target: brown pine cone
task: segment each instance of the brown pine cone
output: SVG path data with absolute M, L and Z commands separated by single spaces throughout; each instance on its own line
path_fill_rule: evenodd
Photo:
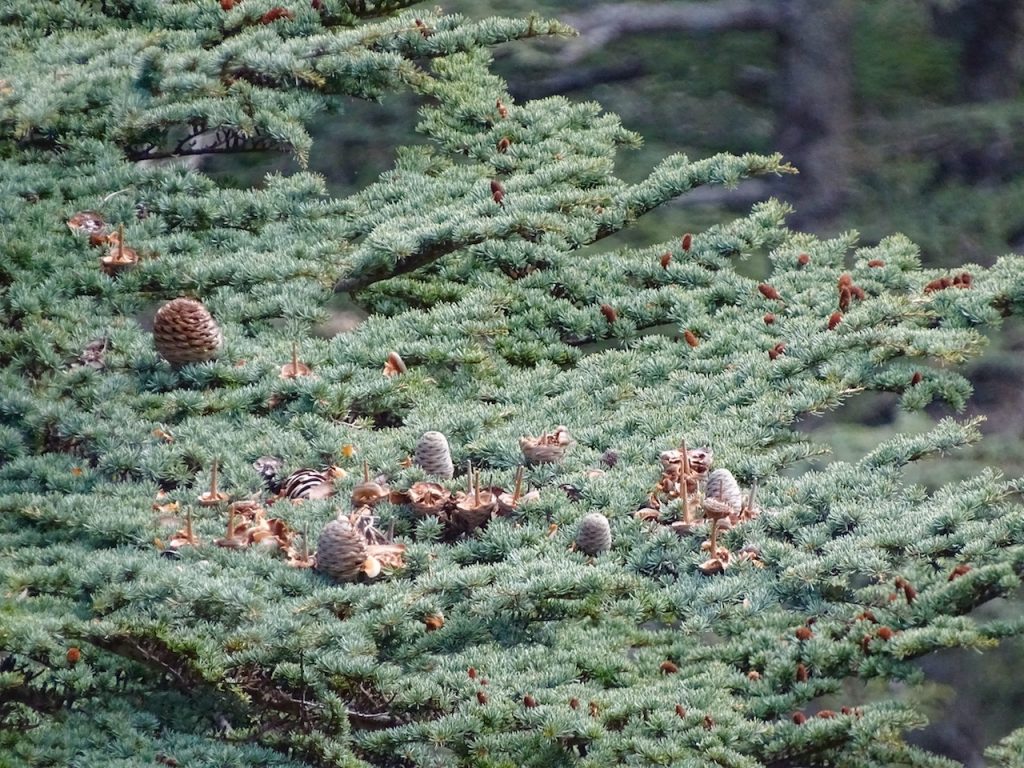
M 153 333 L 155 346 L 160 355 L 174 366 L 211 360 L 219 354 L 223 339 L 218 325 L 201 302 L 187 298 L 177 298 L 161 306 L 156 314 Z

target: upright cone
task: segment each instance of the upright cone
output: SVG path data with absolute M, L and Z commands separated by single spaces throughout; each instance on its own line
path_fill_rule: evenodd
M 186 298 L 177 298 L 161 306 L 156 315 L 153 332 L 156 349 L 163 358 L 174 365 L 208 361 L 218 356 L 222 343 L 222 334 L 217 324 L 203 304 L 197 300 Z
M 346 520 L 338 519 L 330 522 L 325 526 L 318 540 L 316 556 L 316 569 L 324 573 L 338 582 L 354 582 L 362 570 L 367 558 L 367 547 L 363 536 Z
M 453 478 L 454 468 L 447 439 L 440 431 L 428 431 L 423 434 L 417 443 L 415 450 L 415 463 L 431 475 L 444 478 Z
M 738 512 L 742 506 L 742 495 L 738 484 L 734 476 L 728 469 L 721 468 L 711 471 L 708 477 L 705 489 L 705 495 L 707 499 L 714 499 L 728 505 L 733 512 Z
M 585 516 L 580 522 L 576 539 L 577 548 L 588 555 L 596 556 L 609 550 L 611 545 L 611 534 L 609 522 L 605 515 L 595 512 Z

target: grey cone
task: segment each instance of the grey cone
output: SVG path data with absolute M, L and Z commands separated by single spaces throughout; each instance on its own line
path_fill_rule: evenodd
M 739 511 L 742 506 L 742 496 L 739 485 L 732 473 L 728 469 L 721 468 L 713 470 L 709 475 L 705 487 L 705 498 L 714 499 L 727 505 L 735 511 Z
M 449 444 L 445 435 L 437 431 L 428 431 L 423 434 L 417 443 L 414 457 L 415 463 L 431 475 L 443 478 L 452 478 L 454 474 L 454 468 L 451 457 Z
M 609 522 L 605 515 L 595 512 L 585 516 L 580 522 L 576 538 L 576 545 L 579 550 L 591 556 L 596 556 L 609 550 L 611 545 L 611 534 Z
M 338 582 L 354 582 L 362 570 L 367 557 L 367 547 L 363 536 L 350 525 L 347 520 L 333 520 L 325 526 L 319 537 L 316 555 L 316 568 Z

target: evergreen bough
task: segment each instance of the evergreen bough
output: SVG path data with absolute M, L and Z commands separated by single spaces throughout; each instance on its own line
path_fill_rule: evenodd
M 1020 620 L 982 621 L 971 610 L 1018 588 L 1024 567 L 1021 485 L 991 472 L 929 492 L 902 480 L 906 465 L 977 440 L 976 424 L 943 419 L 931 432 L 888 440 L 862 459 L 795 476 L 785 469 L 821 450 L 793 425 L 865 391 L 896 391 L 911 410 L 938 399 L 963 408 L 970 386 L 954 368 L 984 346 L 980 329 L 1024 308 L 1024 263 L 1015 255 L 948 275 L 921 269 L 914 244 L 899 236 L 862 248 L 853 232 L 827 241 L 787 229 L 785 204 L 769 200 L 727 225 L 635 250 L 597 246 L 648 211 L 696 187 L 791 170 L 776 156 L 669 157 L 636 185 L 614 175 L 619 151 L 640 142 L 611 114 L 557 97 L 517 105 L 489 69 L 489 45 L 568 30 L 551 21 L 445 17 L 398 2 L 10 1 L 0 11 L 0 314 L 0 617 L 0 754 L 5 765 L 549 766 L 570 765 L 946 765 L 902 738 L 923 716 L 891 697 L 857 698 L 848 680 L 920 680 L 914 659 L 944 647 L 986 648 L 1022 629 Z M 274 505 L 273 514 L 312 543 L 368 469 L 400 491 L 426 475 L 407 459 L 425 430 L 446 434 L 456 469 L 470 464 L 507 490 L 521 460 L 518 439 L 565 425 L 575 441 L 560 463 L 528 466 L 523 480 L 540 498 L 453 541 L 434 517 L 418 518 L 396 499 L 373 510 L 406 546 L 403 567 L 374 583 L 340 584 L 264 550 L 214 547 L 227 519 L 223 508 L 196 505 L 217 460 L 221 487 L 237 499 L 261 491 L 253 460 L 280 455 L 288 468 L 339 464 L 350 469 L 333 499 Z M 399 150 L 394 169 L 356 196 L 334 201 L 310 173 L 269 177 L 260 189 L 233 190 L 184 165 L 140 162 L 194 154 L 287 148 L 303 161 L 312 149 L 304 125 L 347 96 L 374 98 L 405 87 L 424 97 L 419 129 L 430 142 Z M 634 517 L 659 479 L 658 455 L 683 440 L 709 447 L 745 488 L 758 480 L 761 514 L 720 535 L 720 544 L 753 553 L 714 577 L 699 573 L 702 538 Z M 225 345 L 218 359 L 174 368 L 158 356 L 147 325 L 159 304 L 183 295 L 203 301 L 222 330 Z M 94 211 L 141 256 L 136 268 L 105 275 L 96 248 L 65 224 L 77 212 Z M 317 333 L 334 291 L 346 291 L 371 314 L 355 332 L 326 339 Z M 580 520 L 596 511 L 612 522 L 612 551 L 595 559 L 570 549 Z M 735 271 L 736 261 L 766 252 L 772 273 L 760 283 Z M 188 510 L 198 544 L 166 545 Z M 279 376 L 298 343 L 309 375 Z M 989 754 L 1010 765 L 1019 732 Z M 406 369 L 381 371 L 394 351 Z

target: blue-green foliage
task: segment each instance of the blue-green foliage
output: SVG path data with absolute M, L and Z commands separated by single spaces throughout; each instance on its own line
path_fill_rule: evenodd
M 940 647 L 986 647 L 1019 627 L 978 623 L 971 609 L 1017 588 L 1024 563 L 1024 519 L 1014 486 L 991 472 L 929 494 L 900 480 L 904 465 L 976 440 L 975 424 L 944 421 L 927 434 L 897 437 L 858 461 L 793 478 L 786 467 L 823 449 L 796 433 L 794 423 L 868 390 L 899 391 L 908 409 L 941 399 L 961 408 L 970 389 L 954 367 L 982 348 L 981 327 L 1024 308 L 1024 264 L 1015 256 L 970 272 L 969 286 L 937 289 L 905 237 L 858 250 L 854 233 L 827 242 L 786 229 L 786 206 L 770 200 L 731 224 L 633 251 L 595 245 L 689 188 L 791 170 L 776 156 L 669 157 L 635 186 L 615 177 L 617 153 L 640 142 L 612 115 L 558 98 L 515 105 L 480 49 L 503 40 L 562 31 L 550 23 L 398 14 L 367 24 L 354 18 L 393 10 L 326 1 L 263 25 L 271 3 L 248 0 L 225 12 L 216 3 L 18 3 L 4 11 L 0 78 L 0 363 L 0 694 L 0 746 L 11 765 L 189 765 L 757 765 L 819 761 L 841 765 L 944 764 L 901 741 L 920 715 L 886 699 L 797 723 L 851 678 L 916 679 L 911 660 Z M 222 486 L 236 498 L 262 493 L 252 460 L 280 455 L 287 469 L 337 463 L 350 470 L 334 500 L 275 505 L 272 512 L 311 541 L 346 502 L 363 462 L 401 489 L 424 475 L 401 464 L 426 429 L 447 434 L 456 467 L 481 467 L 486 482 L 510 488 L 523 435 L 539 435 L 564 423 L 576 441 L 562 464 L 530 466 L 525 479 L 541 496 L 517 514 L 455 541 L 434 521 L 388 501 L 376 510 L 406 546 L 404 568 L 371 584 L 338 585 L 263 551 L 218 549 L 226 513 L 194 504 L 218 458 Z M 226 190 L 190 167 L 130 162 L 171 152 L 187 131 L 238 138 L 237 150 L 274 144 L 309 153 L 305 122 L 338 93 L 372 97 L 399 86 L 424 95 L 420 129 L 431 143 L 399 151 L 394 169 L 355 197 L 331 201 L 311 174 L 268 178 L 260 190 Z M 762 515 L 721 536 L 726 547 L 759 553 L 710 578 L 699 571 L 706 528 L 686 537 L 635 516 L 660 477 L 657 454 L 682 440 L 714 447 L 716 464 L 759 486 Z M 173 369 L 158 357 L 148 329 L 156 306 L 183 294 L 203 300 L 227 339 L 219 360 Z M 78 210 L 98 210 L 143 257 L 135 270 L 106 276 L 94 247 L 64 224 Z M 571 549 L 577 521 L 593 510 L 611 518 L 613 550 L 594 561 Z M 371 313 L 354 332 L 327 338 L 318 333 L 337 285 Z M 768 253 L 774 270 L 764 286 L 735 272 L 734 263 L 753 253 Z M 160 556 L 188 509 L 201 544 Z M 280 378 L 294 345 L 313 376 Z M 397 377 L 381 373 L 392 350 L 409 368 Z M 841 296 L 842 274 L 865 296 Z

